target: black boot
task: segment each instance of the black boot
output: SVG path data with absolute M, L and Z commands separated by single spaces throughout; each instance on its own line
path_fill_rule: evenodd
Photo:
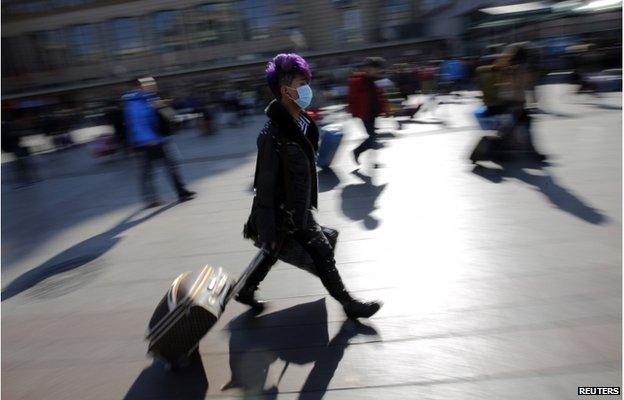
M 383 303 L 376 301 L 363 302 L 355 299 L 351 299 L 342 303 L 345 313 L 348 317 L 352 319 L 363 318 L 368 318 L 375 314 L 381 307 Z
M 364 302 L 354 299 L 345 288 L 339 273 L 335 266 L 335 261 L 332 255 L 324 261 L 324 268 L 318 268 L 319 277 L 331 296 L 341 303 L 347 316 L 352 319 L 363 318 L 368 318 L 376 313 L 380 309 L 382 304 L 379 302 Z
M 178 196 L 179 202 L 183 202 L 191 200 L 196 197 L 196 192 L 190 191 L 186 189 L 183 189 L 179 191 Z
M 258 260 L 258 264 L 256 266 L 247 278 L 245 285 L 240 291 L 235 298 L 236 301 L 251 307 L 254 311 L 259 313 L 264 310 L 266 302 L 256 299 L 255 294 L 259 285 L 266 276 L 271 268 L 275 263 L 277 259 L 272 255 L 264 252 L 258 257 L 263 257 Z
M 241 290 L 235 299 L 240 303 L 248 306 L 256 312 L 259 313 L 263 311 L 265 307 L 266 302 L 261 300 L 256 299 L 255 294 L 255 289 L 253 290 Z

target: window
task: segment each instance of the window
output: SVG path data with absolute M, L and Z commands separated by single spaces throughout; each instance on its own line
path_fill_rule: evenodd
M 136 54 L 144 51 L 144 45 L 139 23 L 139 21 L 133 18 L 119 18 L 111 21 L 113 44 L 113 51 L 118 56 L 124 56 Z
M 235 14 L 233 7 L 231 3 L 212 3 L 202 5 L 188 10 L 187 17 L 187 23 L 189 27 L 191 43 L 193 47 L 203 47 L 211 45 L 232 42 L 242 39 L 240 22 Z
M 307 49 L 307 42 L 302 32 L 299 28 L 291 27 L 290 28 L 286 28 L 282 30 L 283 34 L 289 39 L 295 49 Z
M 358 42 L 363 40 L 362 31 L 363 30 L 362 23 L 362 13 L 360 9 L 350 9 L 343 12 L 343 27 L 342 32 L 343 36 L 342 40 L 346 42 Z
M 279 20 L 283 22 L 283 23 L 290 24 L 299 22 L 300 16 L 299 12 L 284 12 L 286 13 L 281 13 L 279 16 Z
M 275 16 L 269 0 L 242 0 L 238 2 L 245 20 L 244 23 L 245 27 L 246 37 L 251 40 L 268 38 L 270 36 L 272 25 L 274 24 Z
M 182 51 L 185 47 L 185 33 L 183 16 L 181 11 L 163 11 L 153 14 L 151 27 L 150 31 L 151 35 L 151 44 L 157 53 L 164 53 L 172 51 Z
M 411 0 L 388 0 L 381 9 L 380 34 L 382 40 L 396 40 L 402 38 L 404 35 L 405 28 L 411 21 Z
M 82 64 L 97 61 L 101 52 L 101 47 L 96 26 L 92 25 L 77 25 L 69 29 L 68 35 L 69 49 L 71 53 L 71 60 Z
M 409 13 L 411 9 L 411 0 L 389 0 L 384 2 L 384 4 L 382 7 L 382 13 L 385 15 L 393 15 Z
M 68 47 L 62 32 L 63 31 L 58 30 L 54 31 L 45 31 L 37 32 L 32 35 L 33 50 L 37 56 L 37 63 L 41 70 L 53 70 L 62 68 L 67 65 L 68 55 Z

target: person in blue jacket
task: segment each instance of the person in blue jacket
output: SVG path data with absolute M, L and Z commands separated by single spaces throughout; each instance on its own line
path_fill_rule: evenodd
M 197 193 L 187 190 L 178 170 L 178 165 L 174 157 L 170 153 L 168 140 L 162 133 L 156 103 L 158 99 L 156 82 L 152 76 L 135 80 L 136 89 L 127 93 L 122 97 L 124 104 L 124 113 L 129 143 L 141 154 L 142 172 L 140 176 L 141 181 L 140 185 L 145 203 L 147 208 L 156 207 L 163 204 L 159 201 L 153 181 L 154 161 L 162 159 L 167 169 L 168 173 L 177 192 L 179 201 L 186 201 L 195 197 Z

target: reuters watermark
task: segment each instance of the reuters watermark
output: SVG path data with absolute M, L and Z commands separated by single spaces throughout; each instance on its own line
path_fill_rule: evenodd
M 601 395 L 599 396 L 610 395 L 620 395 L 621 391 L 620 387 L 578 387 L 578 396 L 584 395 L 593 396 Z

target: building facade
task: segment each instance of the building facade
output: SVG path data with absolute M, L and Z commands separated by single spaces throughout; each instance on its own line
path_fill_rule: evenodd
M 113 85 L 138 75 L 147 74 L 162 77 L 202 76 L 223 79 L 225 69 L 261 75 L 262 66 L 268 58 L 279 52 L 295 51 L 305 55 L 322 67 L 332 69 L 348 63 L 348 59 L 374 54 L 392 56 L 411 53 L 418 60 L 478 54 L 487 44 L 561 37 L 581 32 L 584 36 L 621 37 L 621 8 L 607 12 L 572 11 L 582 5 L 602 2 L 594 0 L 543 1 L 524 3 L 541 6 L 547 14 L 515 12 L 487 16 L 481 9 L 514 5 L 522 9 L 523 2 L 515 0 L 178 0 L 6 0 L 2 2 L 2 99 L 17 98 L 37 94 Z
M 420 0 L 322 0 L 311 2 L 304 0 L 140 0 L 133 1 L 101 0 L 7 0 L 2 2 L 2 78 L 3 96 L 29 92 L 51 90 L 77 84 L 84 85 L 119 81 L 140 74 L 160 75 L 230 65 L 259 62 L 280 51 L 295 51 L 305 53 L 337 52 L 363 46 L 407 40 L 422 35 L 418 19 Z

